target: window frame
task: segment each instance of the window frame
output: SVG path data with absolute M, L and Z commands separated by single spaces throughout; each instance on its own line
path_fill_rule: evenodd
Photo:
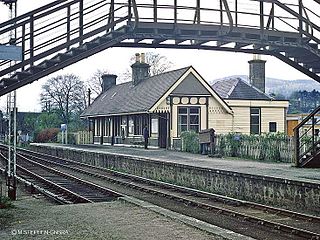
M 198 128 L 196 132 L 199 132 L 201 128 L 201 107 L 199 106 L 178 106 L 177 109 L 177 136 L 180 137 L 181 133 L 185 131 L 190 131 L 195 129 L 191 129 L 191 126 L 198 126 Z M 191 124 L 190 122 L 191 116 L 198 116 L 198 123 L 196 124 Z M 184 116 L 187 118 L 186 123 L 187 124 L 183 123 L 182 125 L 180 118 L 181 120 L 180 116 Z M 181 108 L 182 109 L 187 109 L 186 113 L 180 113 Z M 191 109 L 197 109 L 197 113 L 191 113 Z M 183 125 L 184 126 L 186 127 L 186 130 L 181 131 Z
M 250 134 L 260 135 L 261 133 L 261 108 L 257 107 L 250 107 Z M 254 123 L 253 124 L 253 120 L 252 118 L 254 117 L 258 117 L 258 124 Z M 253 131 L 253 126 L 258 126 L 258 132 Z M 260 112 L 258 113 L 253 113 L 253 110 L 257 110 Z
M 272 133 L 276 133 L 277 131 L 277 122 L 269 122 L 269 132 Z M 271 128 L 271 124 L 274 124 L 274 128 L 276 130 L 272 131 L 270 130 L 274 130 L 272 129 Z

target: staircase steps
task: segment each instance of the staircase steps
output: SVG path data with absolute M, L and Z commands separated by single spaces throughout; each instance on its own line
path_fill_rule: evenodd
M 21 72 L 17 72 L 16 75 L 16 76 L 19 81 L 24 79 L 25 78 L 32 76 L 32 73 L 25 71 Z
M 320 105 L 311 113 L 306 117 L 295 127 L 294 132 L 295 159 L 296 167 L 315 168 L 320 168 L 320 139 L 315 130 L 318 126 L 319 122 L 316 117 L 316 116 L 320 115 Z
M 46 67 L 42 65 L 36 65 L 32 66 L 28 69 L 26 70 L 33 74 L 35 74 L 42 71 L 46 69 Z
M 18 80 L 13 78 L 2 78 L 0 81 L 0 88 L 5 88 L 7 86 L 15 83 L 19 81 Z

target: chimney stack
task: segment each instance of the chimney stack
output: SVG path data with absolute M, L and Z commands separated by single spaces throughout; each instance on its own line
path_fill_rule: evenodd
M 102 83 L 102 92 L 104 92 L 111 88 L 112 87 L 116 85 L 116 81 L 117 75 L 111 74 L 105 74 L 101 76 L 103 82 Z
M 142 81 L 150 76 L 149 72 L 150 66 L 150 65 L 145 62 L 145 55 L 143 52 L 141 55 L 138 53 L 135 54 L 136 58 L 136 62 L 135 63 L 131 65 L 132 71 L 132 79 L 133 85 L 137 85 L 138 84 Z
M 249 76 L 250 84 L 265 93 L 265 65 L 266 61 L 265 60 L 261 60 L 260 55 L 254 55 L 254 59 L 249 61 L 248 60 L 249 66 Z

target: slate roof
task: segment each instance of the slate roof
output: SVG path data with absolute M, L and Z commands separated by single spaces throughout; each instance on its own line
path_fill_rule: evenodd
M 186 67 L 184 68 L 171 71 L 147 78 L 135 86 L 130 82 L 125 83 L 113 86 L 105 92 L 100 95 L 81 115 L 82 117 L 91 116 L 104 115 L 108 115 L 126 113 L 136 113 L 145 112 L 149 110 L 170 88 L 190 67 Z
M 262 91 L 251 85 L 244 80 L 238 77 L 233 78 L 220 80 L 216 82 L 211 85 L 214 90 L 224 99 L 246 100 L 273 100 L 271 97 L 264 93 Z

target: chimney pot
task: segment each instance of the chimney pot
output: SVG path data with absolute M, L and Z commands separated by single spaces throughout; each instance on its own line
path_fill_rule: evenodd
M 117 75 L 111 74 L 103 74 L 101 77 L 103 82 L 102 83 L 102 92 L 104 92 L 111 88 L 112 87 L 116 85 L 116 81 Z
M 135 54 L 136 63 L 140 63 L 140 54 L 138 53 Z
M 131 65 L 132 71 L 132 79 L 133 85 L 137 85 L 138 84 L 142 81 L 150 76 L 149 72 L 150 66 L 149 64 L 145 63 L 145 55 L 143 52 L 140 56 L 140 54 L 136 54 L 136 61 L 135 63 Z
M 144 63 L 145 63 L 145 53 L 141 53 L 140 57 L 141 55 L 141 61 L 139 62 Z

